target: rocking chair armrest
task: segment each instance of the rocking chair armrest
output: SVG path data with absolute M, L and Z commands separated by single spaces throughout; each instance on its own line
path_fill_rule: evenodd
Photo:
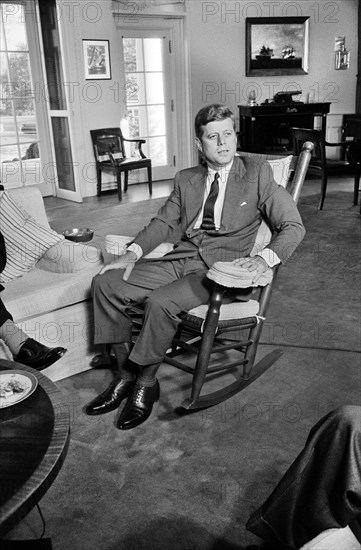
M 123 137 L 124 141 L 131 142 L 136 142 L 140 144 L 145 144 L 146 142 L 146 140 L 144 139 L 132 139 L 124 138 Z
M 138 143 L 138 150 L 142 159 L 146 159 L 147 158 L 143 151 L 142 150 L 142 144 L 145 144 L 147 140 L 143 139 L 130 139 L 124 138 L 124 141 Z
M 107 153 L 111 162 L 112 165 L 115 166 L 117 165 L 115 164 L 117 164 L 115 159 L 113 155 L 109 150 Z
M 336 143 L 325 141 L 325 146 L 330 147 L 346 147 L 352 142 L 350 141 L 338 142 Z

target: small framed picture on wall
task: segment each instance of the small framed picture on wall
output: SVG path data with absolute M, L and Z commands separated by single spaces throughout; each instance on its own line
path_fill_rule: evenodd
M 85 71 L 85 76 L 86 80 L 95 80 L 111 79 L 110 53 L 109 52 L 109 40 L 83 40 L 84 65 Z

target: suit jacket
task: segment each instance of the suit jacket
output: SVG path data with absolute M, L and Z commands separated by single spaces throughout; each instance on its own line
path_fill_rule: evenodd
M 7 257 L 6 252 L 6 248 L 4 238 L 1 232 L 0 233 L 0 273 L 4 270 L 6 263 Z M 0 283 L 0 291 L 4 289 L 4 288 Z
M 179 234 L 173 251 L 169 252 L 163 259 L 173 259 L 199 253 L 209 267 L 216 261 L 231 261 L 237 258 L 248 256 L 255 242 L 257 231 L 264 216 L 273 230 L 273 238 L 268 247 L 276 253 L 282 262 L 288 258 L 304 237 L 305 231 L 300 215 L 292 198 L 286 190 L 275 183 L 270 165 L 266 162 L 260 162 L 246 156 L 235 158 L 228 177 L 220 229 L 207 231 L 193 228 L 202 205 L 208 170 L 201 165 L 178 172 L 175 177 L 174 188 L 166 202 L 146 227 L 138 233 L 133 242 L 141 246 L 144 256 L 161 243 L 173 239 Z
M 1 232 L 0 233 L 0 273 L 4 270 L 6 263 L 7 256 L 6 255 L 6 248 L 4 238 Z

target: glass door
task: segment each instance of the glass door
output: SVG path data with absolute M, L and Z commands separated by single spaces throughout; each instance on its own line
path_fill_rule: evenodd
M 153 179 L 158 180 L 172 178 L 175 172 L 176 162 L 176 137 L 173 131 L 174 125 L 174 103 L 171 61 L 171 39 L 170 32 L 166 30 L 131 30 L 121 29 L 122 47 L 125 71 L 127 115 L 121 124 L 125 137 L 146 139 L 146 143 L 143 147 L 146 156 L 152 159 Z M 135 150 L 129 149 L 130 155 L 136 155 Z
M 55 163 L 53 163 L 56 188 L 56 195 L 61 198 L 82 202 L 82 197 L 76 185 L 76 173 L 72 155 L 71 124 L 71 119 L 68 107 L 67 93 L 65 83 L 62 50 L 62 38 L 59 26 L 61 20 L 58 16 L 56 0 L 38 0 L 40 21 L 43 49 L 44 69 L 46 77 L 47 102 L 49 106 L 50 128 Z
M 37 184 L 44 196 L 55 194 L 60 197 L 81 202 L 80 192 L 76 189 L 71 144 L 71 125 L 67 102 L 62 66 L 61 45 L 56 0 L 25 0 L 21 2 L 0 1 L 0 179 L 6 189 Z

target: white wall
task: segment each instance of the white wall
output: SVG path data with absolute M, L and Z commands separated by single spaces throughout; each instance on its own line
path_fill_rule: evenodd
M 209 103 L 217 102 L 226 103 L 238 115 L 237 104 L 246 103 L 247 92 L 251 86 L 258 91 L 258 102 L 271 98 L 278 91 L 300 87 L 303 93 L 299 99 L 305 100 L 307 93 L 314 91 L 316 101 L 328 101 L 332 103 L 328 120 L 328 138 L 334 141 L 338 139 L 338 132 L 343 114 L 355 112 L 357 56 L 357 20 L 358 0 L 348 0 L 256 1 L 186 0 L 188 41 L 190 64 L 192 119 L 200 108 Z M 73 4 L 73 23 L 68 15 L 64 20 L 68 31 L 67 58 L 69 77 L 79 82 L 79 92 L 74 102 L 74 121 L 77 135 L 75 155 L 83 166 L 93 160 L 89 129 L 117 125 L 125 110 L 125 89 L 122 71 L 122 62 L 111 7 L 111 0 L 100 0 L 93 2 L 86 0 L 79 0 L 75 3 L 63 2 L 69 5 Z M 310 16 L 310 46 L 309 75 L 266 77 L 245 77 L 245 17 L 294 16 Z M 109 39 L 110 46 L 112 77 L 111 81 L 84 81 L 82 39 Z M 336 36 L 346 36 L 346 47 L 351 50 L 351 67 L 347 70 L 335 71 L 334 66 L 334 41 Z M 94 195 L 96 188 L 94 177 L 84 178 L 82 185 L 82 196 Z M 194 162 L 198 158 L 194 149 Z M 193 139 L 192 135 L 184 139 Z
M 292 88 L 293 83 L 304 91 L 300 99 L 305 100 L 307 92 L 315 91 L 315 100 L 332 102 L 331 113 L 354 112 L 356 85 L 357 55 L 357 0 L 347 0 L 327 2 L 323 1 L 282 2 L 218 1 L 187 0 L 187 9 L 189 16 L 192 90 L 194 113 L 205 104 L 215 101 L 226 102 L 232 108 L 236 108 L 237 104 L 246 102 L 248 88 L 256 87 L 259 102 L 272 97 L 276 91 Z M 310 16 L 310 41 L 309 74 L 305 75 L 262 77 L 245 77 L 245 17 L 270 16 L 270 4 L 273 5 L 272 16 Z M 346 36 L 346 45 L 351 51 L 351 69 L 338 71 L 334 69 L 334 40 L 336 36 Z
M 290 89 L 302 89 L 302 96 L 296 97 L 305 102 L 308 93 L 314 91 L 315 101 L 332 102 L 328 119 L 328 138 L 337 141 L 343 113 L 355 113 L 357 58 L 357 20 L 358 0 L 326 1 L 303 0 L 298 2 L 290 1 L 225 1 L 215 0 L 209 1 L 187 0 L 187 9 L 189 24 L 193 117 L 203 105 L 215 102 L 225 103 L 238 115 L 237 104 L 246 104 L 249 88 L 255 88 L 257 92 L 257 103 L 272 98 L 275 92 Z M 272 16 L 310 16 L 310 40 L 309 71 L 308 75 L 257 77 L 245 77 L 245 17 L 269 17 Z M 351 50 L 351 67 L 347 70 L 334 70 L 334 41 L 336 36 L 346 36 L 346 47 Z

